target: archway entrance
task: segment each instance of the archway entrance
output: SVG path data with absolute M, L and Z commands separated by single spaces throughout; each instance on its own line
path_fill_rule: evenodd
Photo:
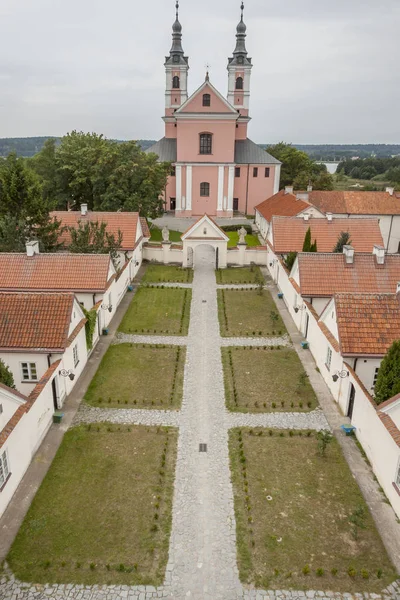
M 229 239 L 225 232 L 216 224 L 211 217 L 204 215 L 182 235 L 183 249 L 183 254 L 182 263 L 183 267 L 195 267 L 200 264 L 204 264 L 205 260 L 212 264 L 214 268 L 226 268 L 227 264 L 227 244 Z M 205 248 L 204 252 L 201 248 Z
M 206 265 L 214 267 L 212 268 L 217 268 L 218 249 L 208 244 L 201 244 L 196 247 L 193 253 L 194 257 L 193 266 L 195 269 L 201 266 L 205 266 Z

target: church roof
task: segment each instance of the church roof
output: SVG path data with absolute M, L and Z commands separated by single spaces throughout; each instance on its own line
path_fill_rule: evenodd
M 244 140 L 235 140 L 235 164 L 267 164 L 271 165 L 277 164 L 281 164 L 280 161 L 275 158 L 249 139 Z
M 269 165 L 282 164 L 277 159 L 273 157 L 256 144 L 248 139 L 245 140 L 235 140 L 235 164 L 264 164 Z M 177 140 L 174 138 L 166 138 L 164 137 L 155 144 L 146 150 L 146 153 L 154 153 L 158 155 L 160 162 L 177 162 Z

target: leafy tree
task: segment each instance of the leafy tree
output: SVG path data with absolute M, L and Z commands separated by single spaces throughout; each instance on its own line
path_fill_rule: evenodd
M 333 249 L 333 253 L 342 253 L 343 251 L 343 247 L 346 245 L 351 245 L 351 237 L 349 231 L 345 232 L 343 231 L 339 234 L 337 242 L 334 248 Z
M 28 165 L 38 176 L 42 183 L 42 194 L 45 201 L 47 201 L 55 206 L 58 204 L 59 188 L 59 181 L 57 171 L 56 154 L 57 140 L 54 138 L 48 138 L 45 142 L 41 151 L 28 161 Z
M 123 236 L 119 229 L 117 237 L 107 231 L 107 223 L 103 222 L 90 222 L 79 223 L 77 228 L 73 227 L 67 227 L 71 238 L 69 246 L 69 251 L 73 253 L 102 254 L 110 254 L 116 269 L 119 265 L 119 259 L 118 252 L 121 248 Z
M 267 147 L 267 152 L 282 162 L 281 177 L 281 186 L 293 185 L 295 189 L 306 189 L 308 185 L 312 185 L 313 189 L 322 190 L 330 190 L 334 189 L 334 181 L 332 176 L 328 173 L 325 165 L 315 163 L 306 153 L 299 150 L 290 144 L 281 142 L 273 146 Z
M 298 252 L 289 252 L 284 262 L 288 270 L 291 271 L 292 268 L 297 257 Z
M 11 371 L 5 363 L 0 359 L 0 383 L 1 383 L 11 388 L 15 389 L 15 387 L 13 375 Z
M 304 241 L 303 246 L 302 252 L 317 252 L 317 244 L 316 239 L 313 244 L 311 241 L 311 228 L 309 227 L 306 233 Z
M 26 167 L 23 159 L 17 158 L 15 154 L 10 154 L 1 166 L 0 171 L 0 241 L 3 248 L 9 248 L 13 251 L 21 249 L 25 242 L 32 239 L 38 239 L 42 251 L 50 251 L 57 250 L 60 246 L 59 240 L 60 228 L 60 222 L 50 217 L 49 211 L 53 206 L 43 199 L 41 186 L 36 175 Z M 10 233 L 6 230 L 8 226 L 14 227 L 15 239 L 13 245 Z
M 317 433 L 318 447 L 318 449 L 322 457 L 325 457 L 326 455 L 327 446 L 332 442 L 333 438 L 333 435 L 328 431 L 322 430 Z
M 382 361 L 379 369 L 375 387 L 375 400 L 378 405 L 385 401 L 400 393 L 400 341 L 395 341 Z

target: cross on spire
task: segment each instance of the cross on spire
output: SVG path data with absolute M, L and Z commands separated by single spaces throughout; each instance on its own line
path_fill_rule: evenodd
M 179 16 L 179 0 L 177 0 L 176 3 L 176 17 L 178 20 Z
M 242 0 L 241 7 L 241 20 L 243 20 L 244 14 L 244 3 Z

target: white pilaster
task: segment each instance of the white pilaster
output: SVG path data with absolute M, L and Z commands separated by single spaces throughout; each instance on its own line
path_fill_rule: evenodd
M 176 172 L 176 210 L 180 211 L 182 208 L 182 167 L 179 165 L 177 165 L 175 170 Z
M 223 203 L 224 181 L 224 166 L 220 164 L 218 171 L 218 197 L 217 210 L 222 212 L 223 208 Z
M 276 165 L 275 167 L 274 186 L 274 191 L 273 193 L 275 194 L 279 192 L 280 183 L 280 179 L 281 165 Z
M 227 210 L 232 212 L 233 208 L 233 204 L 234 184 L 235 170 L 235 166 L 229 166 L 228 188 L 228 203 Z
M 186 210 L 190 211 L 191 209 L 192 211 L 192 165 L 187 165 L 186 168 Z

